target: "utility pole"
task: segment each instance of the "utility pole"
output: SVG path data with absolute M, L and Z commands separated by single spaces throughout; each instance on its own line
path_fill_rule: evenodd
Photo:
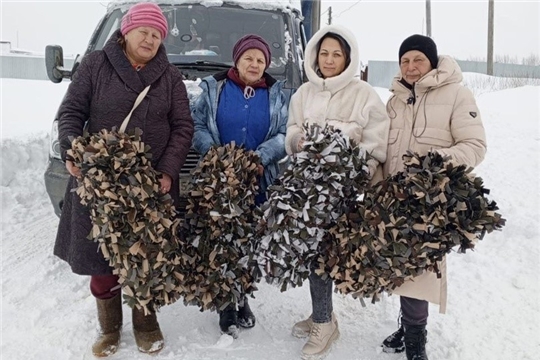
M 426 25 L 427 31 L 426 35 L 430 38 L 432 34 L 431 29 L 431 0 L 426 0 Z
M 330 5 L 328 12 L 328 25 L 331 25 L 332 23 L 332 8 Z
M 493 75 L 493 51 L 494 29 L 494 0 L 489 0 L 488 11 L 488 41 L 487 64 L 487 75 Z

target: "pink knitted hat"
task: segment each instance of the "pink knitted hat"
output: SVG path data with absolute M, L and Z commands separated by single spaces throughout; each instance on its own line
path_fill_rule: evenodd
M 123 36 L 130 31 L 138 27 L 145 26 L 151 27 L 157 29 L 161 34 L 162 40 L 166 38 L 168 31 L 168 24 L 166 19 L 158 5 L 146 2 L 147 3 L 139 3 L 131 7 L 123 17 L 121 23 L 121 32 Z

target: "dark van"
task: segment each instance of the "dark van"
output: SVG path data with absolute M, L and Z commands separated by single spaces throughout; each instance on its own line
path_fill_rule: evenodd
M 198 94 L 198 79 L 202 78 L 233 66 L 232 49 L 236 41 L 245 34 L 254 33 L 263 37 L 272 47 L 271 67 L 267 71 L 275 78 L 286 81 L 286 91 L 294 92 L 303 82 L 303 53 L 307 40 L 319 27 L 320 4 L 318 0 L 301 2 L 301 6 L 292 6 L 293 2 L 281 1 L 264 2 L 226 1 L 202 4 L 188 0 L 158 3 L 167 19 L 169 26 L 169 33 L 164 42 L 170 63 L 175 64 L 184 77 L 192 105 Z M 58 114 L 53 123 L 48 166 L 45 173 L 45 185 L 56 214 L 60 216 L 69 175 L 60 157 L 60 147 L 58 141 Z M 106 13 L 96 27 L 83 56 L 93 51 L 102 49 L 109 38 L 120 26 L 122 17 L 135 1 L 110 2 Z M 76 72 L 82 58 L 77 56 L 72 69 L 64 69 L 63 64 L 63 54 L 61 46 L 51 45 L 46 47 L 46 61 L 47 73 L 51 81 L 58 83 L 65 78 L 69 79 Z M 191 169 L 195 167 L 200 156 L 192 150 L 180 174 L 180 195 L 185 198 L 185 186 L 189 182 Z M 304 27 L 304 21 L 310 33 L 306 34 Z M 304 20 L 303 12 L 308 14 Z M 182 205 L 178 210 L 182 211 Z

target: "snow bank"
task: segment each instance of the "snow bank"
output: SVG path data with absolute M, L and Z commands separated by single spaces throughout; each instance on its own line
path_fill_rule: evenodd
M 476 97 L 484 93 L 527 86 L 540 86 L 540 79 L 528 78 L 514 78 L 498 77 L 477 73 L 463 73 L 463 84 L 471 90 Z
M 49 135 L 43 135 L 39 137 L 30 136 L 27 140 L 11 139 L 4 140 L 0 143 L 1 163 L 1 179 L 0 188 L 2 219 L 2 231 L 3 235 L 19 224 L 24 224 L 26 219 L 32 219 L 31 212 L 39 208 L 50 210 L 52 209 L 45 189 L 43 176 L 47 162 L 49 139 Z

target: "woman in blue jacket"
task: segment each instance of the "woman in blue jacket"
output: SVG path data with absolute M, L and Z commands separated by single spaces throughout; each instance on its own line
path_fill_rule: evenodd
M 256 198 L 256 204 L 266 201 L 266 191 L 279 173 L 278 161 L 286 156 L 285 139 L 289 98 L 282 90 L 283 81 L 278 81 L 264 71 L 270 66 L 271 58 L 270 47 L 264 39 L 256 35 L 250 34 L 239 39 L 233 49 L 234 66 L 228 70 L 203 79 L 199 86 L 204 90 L 193 106 L 192 114 L 195 128 L 193 147 L 203 157 L 213 145 L 223 146 L 233 141 L 247 150 L 253 150 L 260 158 L 262 163 L 259 167 L 260 183 L 260 192 Z M 231 307 L 220 312 L 220 328 L 223 333 L 232 334 L 237 333 L 238 327 L 250 328 L 255 325 L 255 319 L 246 299 L 241 300 L 238 309 Z

